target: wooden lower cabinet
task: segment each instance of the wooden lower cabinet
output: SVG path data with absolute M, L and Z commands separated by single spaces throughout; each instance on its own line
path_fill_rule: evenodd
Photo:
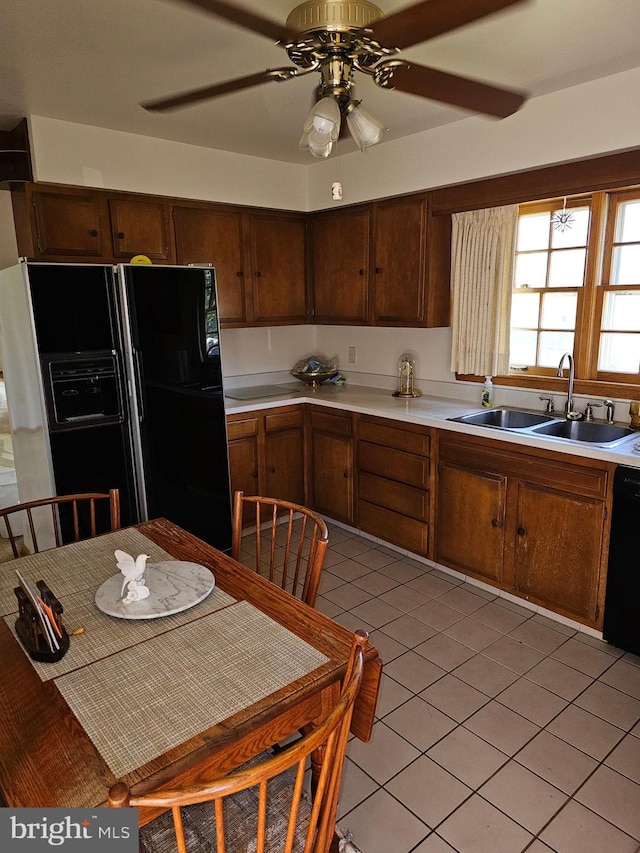
M 424 556 L 428 555 L 430 544 L 429 530 L 430 512 L 430 454 L 431 435 L 429 429 L 418 426 L 361 414 L 357 420 L 357 522 L 359 528 L 385 540 Z
M 354 520 L 353 481 L 354 474 L 353 455 L 353 430 L 351 413 L 311 406 L 309 421 L 309 455 L 311 503 L 315 510 L 332 518 L 352 524 Z
M 613 464 L 550 452 L 524 450 L 519 446 L 468 437 L 462 438 L 441 433 L 439 444 L 438 499 L 434 557 L 437 562 L 491 583 L 555 612 L 596 628 L 601 628 L 604 598 Z
M 464 466 L 446 460 L 440 462 L 438 484 L 437 560 L 464 573 L 469 573 L 492 582 L 502 582 L 505 544 L 504 523 L 506 508 L 506 476 Z
M 304 411 L 302 405 L 242 414 L 230 414 L 227 418 L 228 450 L 232 493 L 238 489 L 248 494 L 256 494 L 288 500 L 305 505 L 305 472 Z

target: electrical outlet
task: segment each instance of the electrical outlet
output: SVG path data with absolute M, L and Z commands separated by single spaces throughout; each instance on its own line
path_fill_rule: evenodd
M 355 364 L 357 360 L 357 348 L 354 346 L 348 346 L 348 363 Z

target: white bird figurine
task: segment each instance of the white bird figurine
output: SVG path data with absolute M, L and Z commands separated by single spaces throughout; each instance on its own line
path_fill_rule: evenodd
M 124 577 L 121 592 L 121 597 L 123 596 L 126 585 L 133 581 L 140 581 L 144 573 L 146 566 L 146 562 L 149 557 L 147 554 L 140 554 L 135 559 L 127 553 L 121 550 L 117 549 L 115 554 L 117 565 Z

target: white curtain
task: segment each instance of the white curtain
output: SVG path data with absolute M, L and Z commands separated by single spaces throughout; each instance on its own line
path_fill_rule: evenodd
M 518 205 L 512 205 L 454 214 L 452 218 L 452 262 L 451 277 L 453 334 L 451 368 L 453 372 L 483 376 L 492 376 L 508 372 L 509 330 L 513 266 L 518 215 Z

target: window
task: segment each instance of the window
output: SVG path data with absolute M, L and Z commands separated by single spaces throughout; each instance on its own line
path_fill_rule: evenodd
M 577 378 L 588 381 L 639 385 L 640 381 L 640 188 L 522 205 L 520 209 L 516 246 L 510 325 L 510 375 L 554 376 L 563 353 L 570 352 L 574 355 Z

